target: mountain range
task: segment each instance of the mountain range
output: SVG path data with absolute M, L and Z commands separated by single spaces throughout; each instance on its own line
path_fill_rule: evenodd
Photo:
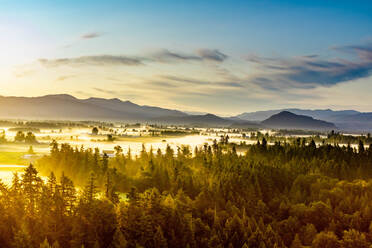
M 321 110 L 310 110 L 304 109 L 291 108 L 287 109 L 281 109 L 264 111 L 250 112 L 243 113 L 235 117 L 245 120 L 261 122 L 273 115 L 277 114 L 281 112 L 286 111 L 299 115 L 304 115 L 312 117 L 312 118 L 326 121 L 334 123 L 339 129 L 344 130 L 372 131 L 372 112 L 361 112 L 353 110 L 346 110 L 334 111 L 329 109 Z
M 148 106 L 141 106 L 128 101 L 122 101 L 116 98 L 112 99 L 94 98 L 82 99 L 78 99 L 70 95 L 49 95 L 38 97 L 4 97 L 0 96 L 0 117 L 3 118 L 50 119 L 57 120 L 61 119 L 78 120 L 109 120 L 113 121 L 117 120 L 128 121 L 144 121 L 162 116 L 170 116 L 177 117 L 186 116 L 188 115 L 180 111 Z
M 115 98 L 111 99 L 95 98 L 79 99 L 70 95 L 64 94 L 57 95 L 49 95 L 37 97 L 10 97 L 0 96 L 0 118 L 7 119 L 33 119 L 56 120 L 89 120 L 110 121 L 143 122 L 162 124 L 177 124 L 207 126 L 218 126 L 242 128 L 272 127 L 281 128 L 316 129 L 323 129 L 336 128 L 344 130 L 372 130 L 372 113 L 364 113 L 353 110 L 334 111 L 329 109 L 323 110 L 283 109 L 244 113 L 236 116 L 228 117 L 221 117 L 213 114 L 193 113 L 157 107 L 136 104 L 129 101 L 125 101 Z

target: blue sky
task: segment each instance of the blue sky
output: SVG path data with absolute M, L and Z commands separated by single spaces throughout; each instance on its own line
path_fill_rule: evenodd
M 108 98 L 115 97 L 143 104 L 225 114 L 282 107 L 321 108 L 372 110 L 372 103 L 366 102 L 366 92 L 371 91 L 372 49 L 372 1 L 238 1 L 210 0 L 172 1 L 164 0 L 154 1 L 144 0 L 128 1 L 35 1 L 1 1 L 0 18 L 0 47 L 3 55 L 0 59 L 0 95 L 26 95 L 30 96 L 60 93 L 67 93 L 84 98 L 91 96 Z

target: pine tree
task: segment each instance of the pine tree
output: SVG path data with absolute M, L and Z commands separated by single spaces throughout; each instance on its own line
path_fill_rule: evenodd
M 16 232 L 14 236 L 13 247 L 18 248 L 28 248 L 33 247 L 31 237 L 27 232 L 26 233 L 22 227 L 21 229 Z
M 303 247 L 300 239 L 298 234 L 296 234 L 294 240 L 293 240 L 290 248 L 301 248 Z
M 51 172 L 48 178 L 47 183 L 49 189 L 51 193 L 54 193 L 56 189 L 57 180 L 53 172 Z
M 119 196 L 115 191 L 115 186 L 113 184 L 111 177 L 111 173 L 109 170 L 106 174 L 106 181 L 105 185 L 106 189 L 105 190 L 105 194 L 106 198 L 110 200 L 111 202 L 115 204 L 119 203 Z
M 27 153 L 31 155 L 34 154 L 35 154 L 35 153 L 32 146 L 30 146 Z
M 108 162 L 109 164 L 108 158 L 109 158 L 107 154 L 105 153 L 104 152 L 102 159 L 102 171 L 104 175 L 107 171 L 108 169 Z
M 52 248 L 49 244 L 49 243 L 47 239 L 48 238 L 45 238 L 44 242 L 40 244 L 40 248 Z
M 76 190 L 72 180 L 65 176 L 63 172 L 60 181 L 60 187 L 59 187 L 64 210 L 63 209 L 63 214 L 66 214 L 71 213 L 76 199 Z
M 52 248 L 60 248 L 59 242 L 57 241 L 56 241 L 52 244 Z
M 358 150 L 360 154 L 363 154 L 365 151 L 364 144 L 362 140 L 359 140 Z
M 317 231 L 314 225 L 312 224 L 307 224 L 304 231 L 303 235 L 303 239 L 304 245 L 308 245 L 307 246 L 311 245 L 312 242 L 317 233 Z
M 117 228 L 113 237 L 113 242 L 112 240 L 111 248 L 123 248 L 127 247 L 127 242 L 123 234 L 119 228 Z
M 168 247 L 167 242 L 167 241 L 164 236 L 162 229 L 159 225 L 156 230 L 156 232 L 154 238 L 154 247 L 162 248 L 166 248 Z
M 19 192 L 20 194 L 21 185 L 18 173 L 16 172 L 14 172 L 13 175 L 11 190 L 13 192 L 18 194 Z
M 97 193 L 96 178 L 93 172 L 92 174 L 91 172 L 90 177 L 88 183 L 85 188 L 84 193 L 84 200 L 88 203 L 92 203 L 95 198 Z
M 22 189 L 26 199 L 27 203 L 27 209 L 30 214 L 33 215 L 35 214 L 36 203 L 39 196 L 40 196 L 41 190 L 41 185 L 42 181 L 39 176 L 38 178 L 38 173 L 35 167 L 31 164 L 25 169 L 24 175 L 23 173 L 22 178 Z

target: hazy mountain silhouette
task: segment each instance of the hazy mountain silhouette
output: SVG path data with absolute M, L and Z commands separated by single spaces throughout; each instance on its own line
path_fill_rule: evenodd
M 129 101 L 122 101 L 116 98 L 112 99 L 97 98 L 79 99 L 70 95 L 62 94 L 60 95 L 50 95 L 38 97 L 6 97 L 0 96 L 0 118 L 19 119 L 37 119 L 60 120 L 93 120 L 112 121 L 143 122 L 169 124 L 201 125 L 208 126 L 229 126 L 237 122 L 249 124 L 249 122 L 236 118 L 232 119 L 219 117 L 211 114 L 190 115 L 181 111 L 143 105 L 138 105 Z
M 0 118 L 8 118 L 51 119 L 87 120 L 111 120 L 134 121 L 145 121 L 154 118 L 164 116 L 186 116 L 188 115 L 180 111 L 147 106 L 141 106 L 128 101 L 122 101 L 118 99 L 108 99 L 98 98 L 78 99 L 69 95 L 46 95 L 48 96 L 34 97 L 4 97 L 0 96 Z
M 270 128 L 287 129 L 302 129 L 319 130 L 323 130 L 336 129 L 336 126 L 332 123 L 320 120 L 317 120 L 311 117 L 303 115 L 299 115 L 292 113 L 288 111 L 283 111 L 273 115 L 260 123 L 265 126 Z
M 96 120 L 109 121 L 142 122 L 172 124 L 203 125 L 210 126 L 229 126 L 237 128 L 255 128 L 260 127 L 260 122 L 270 117 L 283 111 L 288 111 L 297 115 L 303 115 L 329 122 L 335 123 L 338 128 L 345 130 L 372 130 L 372 113 L 363 113 L 353 110 L 334 111 L 329 109 L 323 110 L 311 110 L 293 109 L 261 111 L 249 113 L 244 113 L 234 117 L 221 117 L 211 114 L 188 113 L 176 110 L 136 104 L 129 101 L 123 101 L 117 98 L 111 99 L 97 98 L 79 99 L 67 94 L 62 94 L 58 95 L 49 95 L 37 97 L 8 97 L 0 96 L 0 118 L 7 119 L 38 119 L 61 120 Z
M 329 109 L 319 110 L 312 110 L 292 108 L 288 108 L 290 109 L 282 109 L 263 111 L 249 112 L 243 113 L 239 115 L 235 116 L 241 119 L 253 121 L 262 121 L 266 119 L 275 114 L 279 113 L 283 111 L 287 111 L 298 115 L 304 115 L 312 117 L 316 119 L 319 119 L 329 121 L 341 120 L 346 117 L 355 115 L 360 114 L 360 112 L 353 110 L 348 110 L 334 111 Z
M 368 112 L 364 113 L 353 110 L 346 110 L 334 111 L 329 109 L 321 110 L 292 109 L 280 109 L 278 110 L 271 110 L 265 111 L 249 112 L 243 113 L 235 117 L 245 120 L 254 121 L 262 121 L 266 119 L 275 114 L 279 113 L 283 111 L 288 111 L 295 114 L 300 115 L 304 115 L 312 117 L 315 119 L 318 119 L 334 123 L 340 129 L 347 130 L 372 131 L 372 113 Z

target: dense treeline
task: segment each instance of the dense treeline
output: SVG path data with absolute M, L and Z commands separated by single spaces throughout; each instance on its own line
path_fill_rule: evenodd
M 23 128 L 50 129 L 71 128 L 85 127 L 89 127 L 91 123 L 92 124 L 100 123 L 102 122 L 89 122 L 67 121 L 20 121 L 4 120 L 0 120 L 0 127 L 14 127 Z M 111 125 L 113 124 L 108 124 Z
M 97 150 L 73 148 L 67 144 L 52 143 L 50 155 L 42 158 L 37 164 L 37 168 L 44 173 L 55 171 L 45 181 L 40 178 L 33 166 L 28 167 L 22 177 L 15 176 L 11 187 L 1 186 L 0 209 L 0 247 L 191 247 L 367 247 L 372 246 L 372 148 L 355 150 L 350 147 L 324 145 L 317 147 L 314 142 L 304 143 L 267 145 L 265 138 L 259 144 L 250 146 L 245 156 L 237 154 L 234 144 L 220 144 L 206 145 L 191 152 L 188 146 L 181 147 L 175 152 L 169 146 L 164 153 L 143 150 L 140 155 L 134 156 L 129 152 L 124 154 L 120 146 L 115 147 L 116 156 L 111 158 Z
M 317 143 L 330 144 L 334 145 L 335 144 L 339 144 L 343 145 L 348 144 L 358 144 L 361 142 L 366 145 L 372 144 L 372 138 L 370 132 L 365 135 L 355 135 L 345 134 L 333 131 L 326 133 L 318 133 L 313 131 L 293 130 L 279 130 L 273 134 L 257 132 L 252 132 L 249 137 L 254 140 L 260 140 L 264 137 L 269 143 L 280 142 L 288 142 L 290 143 L 299 139 L 298 136 L 305 136 L 301 139 L 308 143 L 313 140 Z M 247 134 L 243 133 L 243 137 L 245 138 Z
M 367 133 L 367 135 L 354 136 L 352 135 L 347 135 L 340 133 L 332 131 L 327 136 L 328 142 L 331 143 L 338 143 L 349 144 L 349 143 L 353 144 L 357 144 L 361 141 L 366 144 L 368 145 L 372 144 L 372 138 L 370 133 Z

